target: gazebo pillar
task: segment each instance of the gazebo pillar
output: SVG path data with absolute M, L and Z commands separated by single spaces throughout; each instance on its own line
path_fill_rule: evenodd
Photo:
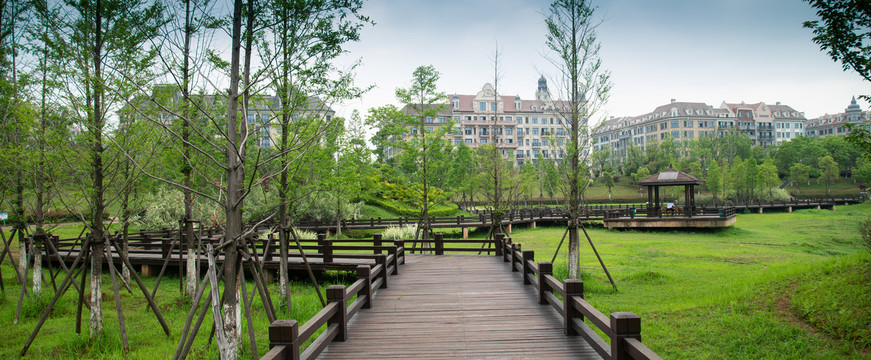
M 646 213 L 648 217 L 652 216 L 654 207 L 654 202 L 653 195 L 654 189 L 653 191 L 654 186 L 647 185 L 648 191 L 648 198 L 647 209 Z
M 654 216 L 658 216 L 657 217 L 661 216 L 661 210 L 659 192 L 659 186 L 654 186 L 655 197 Z

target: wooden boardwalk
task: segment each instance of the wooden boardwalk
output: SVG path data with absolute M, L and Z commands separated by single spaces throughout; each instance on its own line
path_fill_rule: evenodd
M 319 359 L 536 359 L 602 359 L 580 336 L 567 337 L 563 333 L 563 318 L 550 306 L 539 305 L 535 287 L 522 285 L 521 274 L 510 270 L 499 256 L 430 256 L 408 255 L 399 277 L 392 277 L 388 288 L 379 290 L 371 308 L 360 312 L 348 324 L 348 341 L 329 343 Z

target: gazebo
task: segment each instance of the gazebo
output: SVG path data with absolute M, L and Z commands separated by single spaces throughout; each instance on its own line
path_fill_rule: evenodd
M 671 215 L 691 217 L 696 213 L 694 194 L 694 190 L 695 186 L 703 184 L 703 181 L 689 174 L 670 168 L 658 173 L 650 176 L 637 183 L 648 188 L 648 201 L 646 213 L 648 217 L 663 217 L 660 199 L 660 187 L 677 186 L 684 186 L 684 201 L 682 211 L 674 211 Z

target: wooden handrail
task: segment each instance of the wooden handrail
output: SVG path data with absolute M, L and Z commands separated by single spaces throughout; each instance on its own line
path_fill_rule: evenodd
M 510 244 L 510 239 L 503 244 L 513 271 L 521 271 L 523 283 L 535 286 L 538 290 L 540 304 L 552 306 L 564 319 L 564 331 L 567 336 L 581 335 L 601 357 L 608 359 L 656 360 L 662 358 L 640 342 L 641 321 L 639 316 L 631 312 L 614 312 L 608 317 L 583 299 L 583 281 L 570 279 L 560 282 L 552 275 L 552 264 L 548 262 L 534 262 L 534 251 L 522 250 L 521 244 Z M 584 322 L 585 318 L 610 338 L 610 345 L 600 337 Z M 562 301 L 553 293 L 557 293 L 564 297 Z

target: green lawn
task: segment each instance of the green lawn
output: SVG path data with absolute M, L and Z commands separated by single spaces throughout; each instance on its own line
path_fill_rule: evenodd
M 687 359 L 710 358 L 736 359 L 775 358 L 867 358 L 871 324 L 871 290 L 868 286 L 871 258 L 856 230 L 856 220 L 871 215 L 871 204 L 839 207 L 835 210 L 808 210 L 784 213 L 738 215 L 737 223 L 731 228 L 719 231 L 610 231 L 599 228 L 589 229 L 590 235 L 621 291 L 613 291 L 585 239 L 582 243 L 582 264 L 587 300 L 606 314 L 616 311 L 633 311 L 642 317 L 644 342 L 665 358 Z M 536 250 L 537 261 L 550 261 L 564 228 L 519 229 L 511 237 L 526 249 Z M 555 265 L 556 276 L 563 278 L 566 274 L 564 247 Z M 826 326 L 840 329 L 826 332 Z
M 133 282 L 131 295 L 121 286 L 121 298 L 130 346 L 128 354 L 123 351 L 109 270 L 104 269 L 103 292 L 103 302 L 104 334 L 93 341 L 88 341 L 88 308 L 83 311 L 83 335 L 75 334 L 76 292 L 72 287 L 60 300 L 27 353 L 27 357 L 34 359 L 62 358 L 93 359 L 167 359 L 173 357 L 192 300 L 179 295 L 179 277 L 173 274 L 163 277 L 156 301 L 171 331 L 171 336 L 166 336 L 153 313 L 147 309 L 147 301 Z M 8 257 L 0 266 L 6 290 L 0 294 L 0 322 L 4 327 L 0 349 L 0 358 L 15 358 L 35 327 L 42 313 L 54 294 L 50 281 L 46 278 L 43 297 L 26 296 L 18 324 L 13 324 L 20 288 Z M 313 288 L 306 277 L 292 283 L 293 308 L 291 312 L 279 303 L 277 283 L 269 285 L 273 303 L 277 308 L 277 317 L 287 319 L 296 319 L 302 324 L 322 308 Z M 267 334 L 269 323 L 259 296 L 255 296 L 252 306 L 252 314 L 258 351 L 261 357 L 268 349 L 268 339 Z M 218 357 L 217 346 L 207 344 L 209 332 L 212 326 L 210 311 L 189 354 L 188 359 L 214 359 Z M 343 277 L 341 273 L 330 272 L 320 275 L 319 284 L 323 289 L 332 284 L 349 284 L 354 279 Z M 240 358 L 251 358 L 247 322 L 242 329 L 243 351 Z M 64 227 L 55 230 L 65 236 L 77 236 L 79 230 L 72 227 Z M 154 287 L 157 277 L 144 277 L 144 282 L 150 290 Z M 249 274 L 247 287 L 249 296 L 254 288 Z M 57 278 L 58 286 L 63 279 L 63 274 Z

